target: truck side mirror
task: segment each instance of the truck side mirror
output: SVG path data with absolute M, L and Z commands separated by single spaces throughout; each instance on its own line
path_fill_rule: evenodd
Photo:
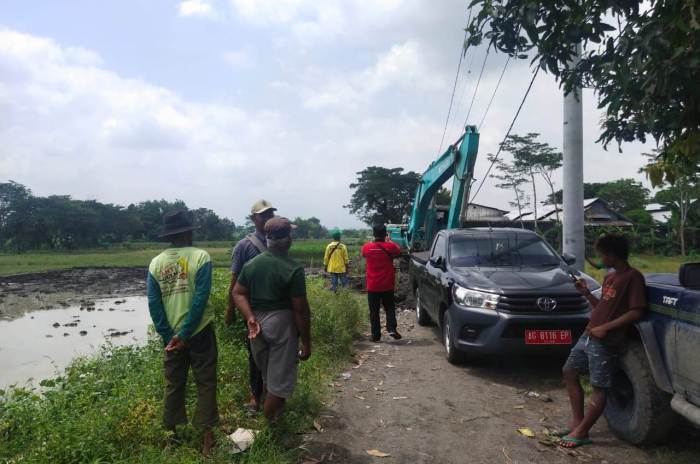
M 562 258 L 567 265 L 572 265 L 576 263 L 576 256 L 572 255 L 568 253 L 564 253 L 560 256 L 562 256 Z
M 444 268 L 444 264 L 442 256 L 434 256 L 429 259 L 429 263 L 434 267 L 442 269 Z
M 700 288 L 700 263 L 682 263 L 679 269 L 679 282 L 683 287 L 690 288 Z

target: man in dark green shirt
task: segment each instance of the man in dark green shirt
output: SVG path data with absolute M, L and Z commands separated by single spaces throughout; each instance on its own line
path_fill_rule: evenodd
M 292 243 L 291 234 L 292 224 L 285 218 L 276 217 L 269 220 L 265 226 L 268 250 L 245 264 L 233 290 L 234 302 L 247 324 L 254 359 L 261 371 L 267 392 L 264 404 L 264 413 L 269 422 L 274 423 L 280 418 L 286 400 L 292 396 L 296 382 L 298 359 L 307 360 L 311 353 L 310 328 L 310 313 L 306 292 L 304 271 L 302 266 L 287 255 Z M 299 350 L 299 337 L 302 341 Z

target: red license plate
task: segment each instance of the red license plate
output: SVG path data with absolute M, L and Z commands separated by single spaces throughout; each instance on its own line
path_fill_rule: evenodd
M 529 345 L 572 345 L 572 336 L 570 330 L 525 330 L 525 343 Z

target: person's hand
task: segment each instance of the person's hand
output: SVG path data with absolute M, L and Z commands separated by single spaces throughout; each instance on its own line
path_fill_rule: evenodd
M 232 325 L 235 321 L 235 310 L 232 306 L 228 306 L 225 313 L 225 317 L 224 320 L 226 325 L 228 326 Z
M 588 334 L 592 337 L 596 338 L 601 339 L 605 337 L 607 333 L 607 329 L 603 326 L 598 326 L 588 330 Z
M 253 317 L 252 318 L 248 319 L 247 323 L 248 333 L 248 338 L 252 340 L 255 339 L 260 332 L 261 330 L 261 326 L 258 320 Z
M 178 335 L 176 335 L 172 337 L 170 341 L 165 348 L 166 353 L 167 352 L 173 352 L 178 351 L 184 348 L 185 347 L 184 342 L 180 339 Z
M 581 293 L 585 295 L 589 292 L 586 281 L 584 279 L 580 278 L 579 277 L 574 284 L 575 288 Z
M 311 355 L 311 348 L 310 343 L 302 343 L 301 348 L 299 352 L 299 359 L 303 361 L 308 360 Z

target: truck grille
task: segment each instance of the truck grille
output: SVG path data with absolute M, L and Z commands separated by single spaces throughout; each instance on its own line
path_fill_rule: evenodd
M 543 295 L 511 294 L 511 295 L 501 295 L 497 307 L 498 310 L 516 313 L 556 314 L 561 313 L 573 313 L 586 311 L 588 308 L 588 303 L 584 296 L 577 294 L 553 295 Z M 556 308 L 550 311 L 544 311 L 538 307 L 537 300 L 542 297 L 546 298 L 550 298 L 556 302 Z

